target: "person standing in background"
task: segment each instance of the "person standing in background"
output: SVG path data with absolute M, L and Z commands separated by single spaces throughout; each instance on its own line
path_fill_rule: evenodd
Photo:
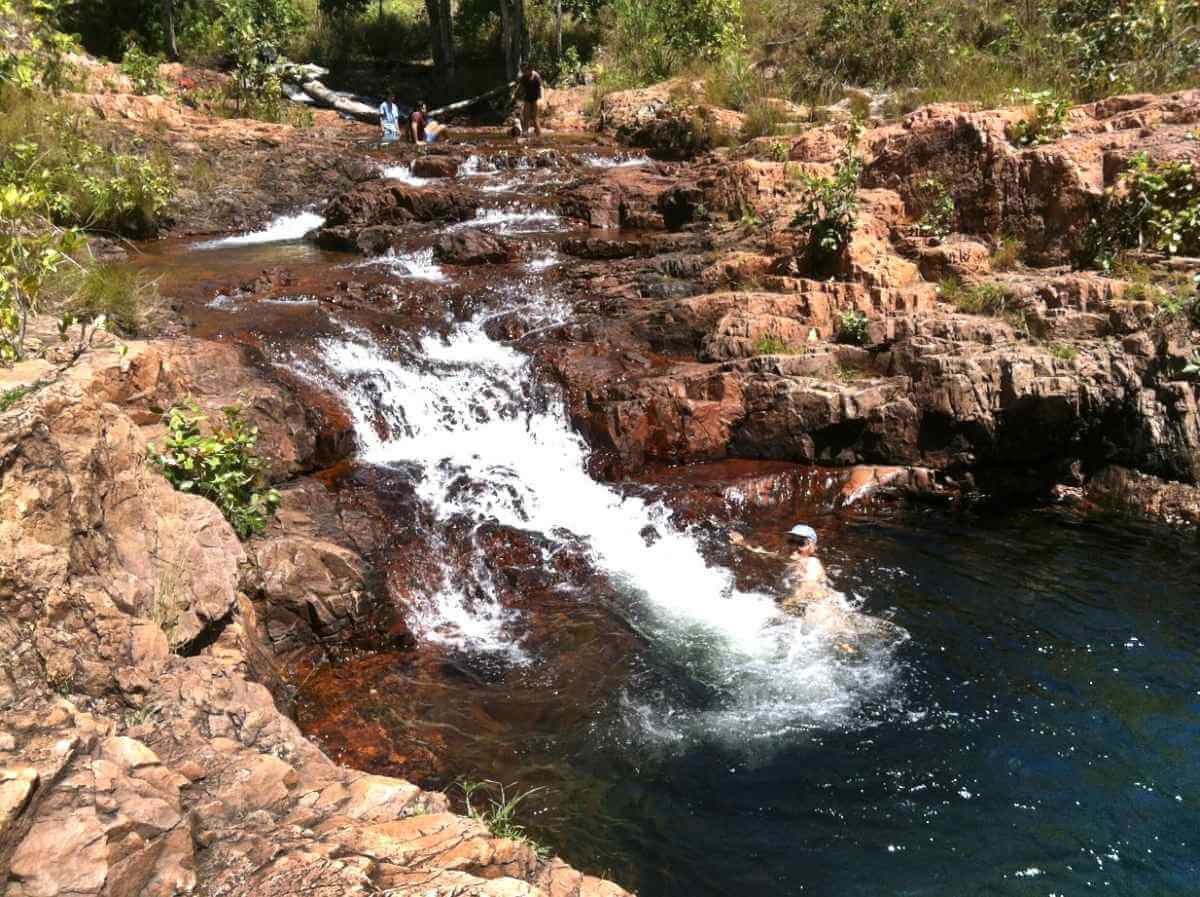
M 525 134 L 529 135 L 531 131 L 537 136 L 541 137 L 541 130 L 538 118 L 538 103 L 542 97 L 543 89 L 542 79 L 539 73 L 534 70 L 532 63 L 526 61 L 522 68 L 522 74 L 518 81 L 513 100 L 520 99 L 522 103 L 521 122 Z
M 395 139 L 399 137 L 399 109 L 394 95 L 389 95 L 379 108 L 381 132 L 384 139 Z

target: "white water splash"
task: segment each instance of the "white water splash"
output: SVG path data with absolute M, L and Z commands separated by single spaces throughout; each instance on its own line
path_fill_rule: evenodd
M 420 280 L 437 283 L 445 282 L 448 278 L 442 268 L 434 261 L 432 247 L 411 253 L 397 254 L 393 252 L 358 263 L 355 267 L 365 267 L 380 266 L 387 267 L 394 275 L 402 278 Z
M 593 562 L 630 600 L 628 619 L 656 653 L 683 670 L 708 698 L 703 707 L 680 707 L 665 698 L 630 697 L 626 716 L 642 734 L 667 743 L 709 737 L 744 747 L 815 727 L 850 724 L 862 703 L 883 693 L 893 677 L 890 649 L 903 634 L 893 626 L 872 646 L 849 630 L 874 622 L 837 595 L 819 617 L 799 618 L 782 613 L 771 596 L 738 590 L 729 571 L 707 564 L 694 533 L 675 529 L 665 506 L 621 494 L 593 479 L 586 471 L 587 446 L 570 425 L 560 402 L 538 402 L 539 386 L 528 357 L 487 337 L 478 321 L 459 326 L 446 340 L 425 336 L 419 346 L 420 363 L 404 364 L 392 360 L 368 339 L 325 339 L 318 346 L 324 362 L 345 390 L 363 460 L 379 464 L 414 463 L 424 472 L 416 492 L 437 517 L 490 521 L 557 539 L 567 532 L 587 544 Z M 515 652 L 520 620 L 501 606 L 485 577 L 475 576 L 474 589 L 447 582 L 417 616 L 414 627 L 423 637 L 469 650 Z M 514 301 L 525 301 L 531 323 L 545 325 L 562 319 L 566 313 L 531 283 L 515 286 Z M 838 641 L 859 645 L 842 654 Z
M 490 176 L 498 173 L 498 169 L 490 162 L 477 155 L 472 154 L 465 159 L 458 170 L 459 177 Z
M 262 230 L 245 234 L 216 239 L 194 244 L 192 249 L 205 250 L 300 240 L 308 232 L 323 225 L 324 217 L 311 211 L 307 211 L 283 216 L 274 219 Z
M 516 234 L 544 232 L 563 228 L 563 220 L 556 214 L 548 209 L 523 206 L 518 204 L 513 204 L 506 207 L 498 208 L 478 209 L 473 219 L 455 227 L 487 227 L 498 233 Z
M 614 156 L 582 155 L 581 159 L 587 166 L 598 168 L 640 167 L 648 164 L 652 161 L 646 156 L 626 156 L 618 155 Z
M 411 167 L 407 162 L 384 168 L 381 173 L 381 177 L 386 180 L 396 180 L 411 186 L 422 186 L 428 183 L 429 179 L 416 176 L 412 172 Z
M 560 263 L 562 260 L 561 256 L 553 252 L 529 259 L 525 265 L 526 269 L 532 272 L 540 272 L 548 269 Z

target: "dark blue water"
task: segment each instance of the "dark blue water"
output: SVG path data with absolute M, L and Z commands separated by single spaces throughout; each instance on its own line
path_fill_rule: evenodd
M 892 618 L 912 635 L 898 651 L 896 679 L 888 697 L 860 711 L 854 724 L 753 746 L 695 740 L 685 748 L 661 749 L 578 732 L 529 741 L 518 750 L 526 779 L 556 784 L 534 829 L 578 864 L 608 874 L 645 897 L 672 895 L 1029 895 L 1192 895 L 1200 893 L 1200 556 L 1195 537 L 1125 524 L 1088 523 L 1048 513 L 1029 512 L 992 520 L 916 515 L 888 522 L 848 522 L 824 551 L 838 587 L 866 597 L 866 610 Z

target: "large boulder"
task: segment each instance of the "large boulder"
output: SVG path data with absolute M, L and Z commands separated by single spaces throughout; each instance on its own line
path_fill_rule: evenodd
M 324 210 L 325 223 L 311 235 L 322 248 L 344 251 L 356 251 L 381 247 L 386 248 L 397 231 L 371 230 L 377 228 L 396 228 L 412 222 L 460 222 L 471 218 L 478 207 L 478 200 L 463 191 L 449 187 L 433 186 L 418 187 L 391 180 L 379 180 L 363 183 L 333 199 Z

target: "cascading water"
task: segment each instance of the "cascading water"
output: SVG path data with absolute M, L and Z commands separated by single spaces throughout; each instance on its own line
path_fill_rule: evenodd
M 480 319 L 458 325 L 445 339 L 425 335 L 411 361 L 395 361 L 364 333 L 320 342 L 320 357 L 354 417 L 362 461 L 378 465 L 415 464 L 423 471 L 416 492 L 438 520 L 491 521 L 558 540 L 566 535 L 586 542 L 592 561 L 629 600 L 620 611 L 651 648 L 685 672 L 705 698 L 699 706 L 681 706 L 660 696 L 629 693 L 627 719 L 643 733 L 674 741 L 708 737 L 746 745 L 815 726 L 853 724 L 856 708 L 887 691 L 892 675 L 890 653 L 904 633 L 877 620 L 875 635 L 848 653 L 828 627 L 782 613 L 769 595 L 737 591 L 729 571 L 705 563 L 697 534 L 676 530 L 664 505 L 622 495 L 586 473 L 587 446 L 568 424 L 562 402 L 538 383 L 528 358 L 513 347 L 489 338 Z M 498 652 L 515 662 L 525 662 L 520 617 L 501 606 L 484 570 L 476 568 L 469 584 L 445 582 L 409 622 L 423 637 L 469 652 Z M 565 318 L 566 311 L 533 275 L 511 285 L 506 294 L 531 327 L 545 327 Z M 865 621 L 844 597 L 833 596 L 831 605 L 844 621 Z

